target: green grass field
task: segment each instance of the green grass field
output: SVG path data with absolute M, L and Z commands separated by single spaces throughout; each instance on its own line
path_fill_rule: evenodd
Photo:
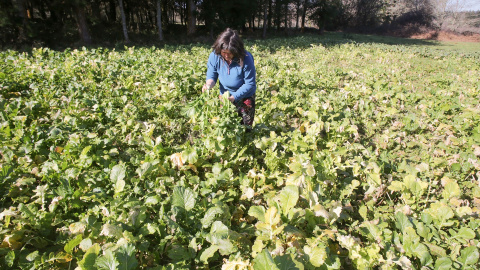
M 475 269 L 479 268 L 480 158 L 480 51 L 477 44 L 456 44 L 396 38 L 329 33 L 323 36 L 302 36 L 286 39 L 246 40 L 246 46 L 255 58 L 257 75 L 256 114 L 253 132 L 245 133 L 231 103 L 218 99 L 218 88 L 202 93 L 210 46 L 206 44 L 168 45 L 163 47 L 87 48 L 56 51 L 40 47 L 29 52 L 0 51 L 0 266 L 4 269 L 379 269 Z

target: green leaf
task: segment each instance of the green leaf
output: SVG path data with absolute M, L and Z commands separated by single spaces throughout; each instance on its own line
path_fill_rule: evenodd
M 84 250 L 84 252 L 90 248 L 93 244 L 92 240 L 89 238 L 85 238 L 87 239 L 84 239 L 80 242 L 79 247 L 83 252 Z
M 389 190 L 394 191 L 402 191 L 404 187 L 404 184 L 402 182 L 398 181 L 392 181 L 388 187 Z
M 395 221 L 396 227 L 396 228 L 403 232 L 404 232 L 407 227 L 411 227 L 413 226 L 411 222 L 410 222 L 408 218 L 403 212 L 399 211 L 395 214 L 396 223 Z
M 169 250 L 167 254 L 169 258 L 173 260 L 174 262 L 178 262 L 188 260 L 192 258 L 192 254 L 190 249 L 189 248 L 177 245 L 175 245 Z
M 101 270 L 117 270 L 117 267 L 119 264 L 111 250 L 107 250 L 103 256 L 97 258 L 95 264 L 96 267 Z
M 229 230 L 227 226 L 226 226 L 220 221 L 215 221 L 212 226 L 210 232 L 210 233 L 206 238 L 207 241 L 213 244 L 218 244 L 220 239 L 227 239 L 229 234 Z
M 34 251 L 26 256 L 27 261 L 33 262 L 39 255 L 39 251 Z M 14 251 L 11 250 L 7 255 L 7 257 L 11 257 L 7 259 L 9 263 L 12 258 L 14 259 L 15 257 L 15 255 Z M 12 253 L 14 254 L 9 254 Z M 11 262 L 13 262 L 12 260 Z
M 414 243 L 412 246 L 412 253 L 420 259 L 422 265 L 425 266 L 430 264 L 434 262 L 433 261 L 427 247 L 424 245 L 420 243 Z
M 117 194 L 123 191 L 125 186 L 125 182 L 124 180 L 126 172 L 124 166 L 120 165 L 115 165 L 112 169 L 111 171 L 110 178 L 114 183 L 114 190 L 115 194 Z
M 116 251 L 116 258 L 119 262 L 118 269 L 123 270 L 131 270 L 136 268 L 138 264 L 138 263 L 135 257 L 135 246 L 134 246 L 130 244 L 126 244 L 119 247 Z
M 478 262 L 479 258 L 479 254 L 478 249 L 474 246 L 470 246 L 466 248 L 464 248 L 461 252 L 461 254 L 458 260 L 463 266 L 472 265 L 476 264 Z
M 265 208 L 262 206 L 251 206 L 248 212 L 249 215 L 254 217 L 258 219 L 260 221 L 265 222 Z
M 476 235 L 474 231 L 471 229 L 467 227 L 464 227 L 460 228 L 456 235 L 456 237 L 459 237 L 465 240 L 467 240 L 474 239 Z
M 447 257 L 442 257 L 438 259 L 437 259 L 435 263 L 434 269 L 437 270 L 448 270 L 452 269 L 452 261 Z
M 153 169 L 152 163 L 150 162 L 144 162 L 136 171 L 141 179 L 143 179 L 145 175 L 148 175 Z
M 304 246 L 304 251 L 308 256 L 309 261 L 312 265 L 316 267 L 320 267 L 324 264 L 327 257 L 327 253 L 325 249 L 325 247 L 319 246 L 309 247 L 311 246 Z
M 5 256 L 5 261 L 9 267 L 12 267 L 14 265 L 15 259 L 15 252 L 12 250 L 10 250 Z M 27 256 L 27 260 L 29 261 L 33 261 L 38 255 L 38 251 L 36 251 L 31 253 Z
M 452 182 L 447 183 L 444 188 L 444 190 L 442 193 L 443 197 L 448 200 L 449 199 L 453 197 L 459 197 L 461 193 L 461 191 L 459 185 L 455 182 L 452 181 Z
M 72 254 L 73 249 L 78 245 L 79 245 L 83 238 L 81 234 L 78 234 L 75 238 L 69 241 L 64 247 L 64 249 L 67 253 Z
M 205 263 L 207 263 L 208 259 L 212 257 L 219 248 L 217 245 L 212 245 L 203 251 L 200 257 L 200 260 Z
M 254 264 L 253 266 L 254 270 L 280 270 L 275 263 L 273 259 L 267 249 L 264 249 L 262 252 L 257 255 L 253 262 Z
M 227 239 L 218 239 L 217 242 L 218 249 L 220 254 L 223 255 L 228 255 L 233 253 L 237 250 L 233 243 Z
M 125 177 L 125 173 L 126 173 L 125 169 L 123 165 L 118 164 L 113 167 L 111 171 L 110 176 L 111 181 L 115 183 L 120 180 L 123 180 Z
M 89 248 L 84 255 L 82 260 L 78 262 L 78 266 L 83 270 L 93 270 L 97 269 L 95 262 L 96 262 L 98 254 L 99 254 L 101 249 L 100 245 L 96 243 Z
M 176 186 L 173 191 L 172 200 L 172 205 L 175 206 L 182 208 L 188 211 L 194 208 L 195 204 L 196 195 L 190 188 L 186 188 L 182 186 Z
M 182 153 L 182 159 L 191 164 L 193 164 L 197 162 L 198 156 L 196 150 L 193 148 L 187 148 L 189 149 L 185 149 Z
M 295 206 L 299 198 L 299 194 L 298 187 L 293 185 L 289 185 L 284 187 L 282 191 L 280 192 L 279 197 L 280 202 L 283 214 L 287 215 L 291 208 L 295 207 Z
M 440 257 L 446 257 L 447 255 L 445 249 L 436 245 L 429 243 L 425 243 L 425 244 L 429 249 L 432 255 Z
M 208 209 L 205 214 L 201 221 L 203 228 L 207 228 L 212 224 L 215 219 L 216 216 L 219 215 L 223 214 L 223 211 L 220 207 L 216 206 L 215 206 Z
M 280 256 L 276 256 L 273 260 L 277 267 L 281 270 L 303 270 L 304 268 L 303 264 L 302 264 L 296 260 L 295 259 L 293 254 L 287 254 Z

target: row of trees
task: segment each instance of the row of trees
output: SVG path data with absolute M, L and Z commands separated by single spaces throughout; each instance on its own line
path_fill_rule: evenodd
M 82 41 L 87 44 L 96 38 L 108 37 L 112 31 L 117 34 L 114 38 L 129 42 L 133 33 L 156 33 L 159 40 L 163 40 L 165 32 L 173 35 L 178 33 L 178 25 L 186 26 L 186 34 L 195 35 L 200 27 L 204 33 L 208 32 L 212 37 L 227 26 L 242 30 L 251 29 L 262 29 L 264 38 L 268 30 L 295 29 L 302 31 L 309 25 L 316 25 L 320 30 L 350 27 L 374 27 L 407 18 L 421 20 L 428 24 L 435 18 L 433 1 L 446 1 L 444 0 L 274 0 L 238 0 L 234 1 L 222 0 L 0 0 L 0 33 L 4 42 L 27 42 L 33 40 L 40 40 L 47 43 L 68 37 L 75 30 Z

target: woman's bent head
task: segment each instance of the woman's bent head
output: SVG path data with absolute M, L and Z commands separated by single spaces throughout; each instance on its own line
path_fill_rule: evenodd
M 227 61 L 231 61 L 232 59 L 237 58 L 240 60 L 240 63 L 243 67 L 243 62 L 245 55 L 246 57 L 246 52 L 244 48 L 244 44 L 237 31 L 230 29 L 232 28 L 228 28 L 219 35 L 212 47 L 216 55 L 220 55 Z

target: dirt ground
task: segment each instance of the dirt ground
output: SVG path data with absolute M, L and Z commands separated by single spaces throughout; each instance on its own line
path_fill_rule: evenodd
M 417 39 L 424 39 L 433 40 L 444 41 L 465 42 L 480 42 L 480 34 L 474 33 L 468 34 L 470 35 L 452 33 L 450 32 L 441 31 L 437 31 L 431 30 L 433 31 L 425 32 L 427 33 L 418 34 L 410 36 L 410 38 Z

